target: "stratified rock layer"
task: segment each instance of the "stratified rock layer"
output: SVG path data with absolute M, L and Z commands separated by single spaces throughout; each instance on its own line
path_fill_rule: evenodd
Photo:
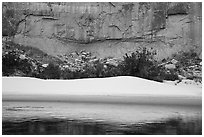
M 134 52 L 140 46 L 152 47 L 156 49 L 158 53 L 157 57 L 160 59 L 171 56 L 172 54 L 182 50 L 195 49 L 199 55 L 201 52 L 201 43 L 202 33 L 201 26 L 202 10 L 201 3 L 124 3 L 120 2 L 116 3 L 82 3 L 84 2 L 76 3 L 37 3 L 3 3 L 3 14 L 9 6 L 9 9 L 14 9 L 18 16 L 16 16 L 19 21 L 17 32 L 14 38 L 15 43 L 36 47 L 52 55 L 56 56 L 60 54 L 71 53 L 71 52 L 85 50 L 91 52 L 96 56 L 104 58 L 105 57 L 115 57 L 120 58 L 126 53 Z

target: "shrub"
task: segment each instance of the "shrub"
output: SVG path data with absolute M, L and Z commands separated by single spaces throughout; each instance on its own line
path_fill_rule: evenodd
M 61 71 L 58 66 L 51 63 L 39 74 L 40 79 L 41 78 L 46 79 L 60 79 L 61 73 Z
M 7 54 L 2 57 L 2 72 L 3 76 L 8 76 L 14 73 L 15 71 L 15 67 L 18 66 L 18 59 L 16 55 L 11 53 L 12 54 Z
M 112 65 L 107 65 L 107 68 L 104 69 L 104 76 L 107 77 L 121 76 L 122 74 L 121 70 L 119 69 L 120 68 Z
M 13 74 L 13 72 L 14 74 L 16 70 L 19 70 L 25 74 L 25 75 L 31 73 L 31 67 L 32 67 L 31 63 L 27 62 L 29 61 L 25 59 L 26 60 L 21 60 L 15 52 L 10 52 L 7 54 L 3 55 L 2 60 L 2 66 L 3 76 L 8 76 Z
M 157 62 L 157 61 L 154 60 L 155 51 L 150 51 L 145 48 L 141 49 L 143 50 L 139 50 L 129 55 L 126 54 L 124 57 L 124 60 L 120 62 L 118 66 L 116 66 L 109 64 L 105 64 L 106 60 L 105 59 L 101 60 L 95 60 L 97 61 L 91 63 L 87 61 L 85 66 L 78 70 L 70 71 L 72 70 L 66 69 L 62 72 L 62 78 L 66 79 L 89 78 L 101 78 L 105 77 L 122 76 L 134 76 L 156 81 L 163 82 L 164 79 L 169 80 L 174 80 L 178 79 L 178 78 L 177 74 L 173 72 L 167 73 L 163 66 L 159 66 Z
M 202 61 L 194 50 L 192 50 L 184 52 L 182 51 L 178 53 L 173 55 L 173 58 L 177 60 L 178 62 L 179 60 L 179 66 L 182 67 L 188 67 L 186 66 L 194 65 L 198 64 Z
M 168 80 L 172 81 L 179 80 L 179 78 L 176 70 L 167 70 L 163 68 L 161 68 L 161 71 L 159 72 L 161 72 L 159 76 L 160 78 L 160 79 L 164 80 Z
M 98 78 L 104 77 L 104 64 L 99 60 L 98 60 L 92 64 L 87 64 L 84 68 L 84 72 L 83 70 L 82 77 L 84 78 L 86 77 L 91 78 L 95 78 L 93 77 Z
M 78 79 L 83 78 L 87 78 L 89 77 L 84 77 L 84 76 L 83 72 L 79 70 L 74 71 L 68 70 L 70 69 L 66 69 L 62 71 L 61 75 L 62 79 Z
M 159 81 L 161 82 L 162 80 L 160 76 L 160 74 L 162 70 L 159 66 L 158 68 L 157 62 L 154 59 L 154 55 L 156 55 L 156 52 L 154 51 L 150 51 L 145 48 L 141 49 L 143 50 L 139 50 L 135 52 L 130 55 L 127 55 L 127 53 L 124 57 L 124 61 L 119 65 L 120 71 L 122 75 L 130 76 L 134 76 L 143 78 L 153 80 Z
M 101 78 L 105 77 L 118 76 L 120 75 L 120 71 L 116 66 L 108 64 L 108 65 L 104 63 L 104 60 L 98 60 L 96 61 L 91 63 L 87 61 L 85 66 L 78 70 L 71 71 L 70 69 L 66 69 L 62 71 L 62 77 L 65 79 L 83 78 Z

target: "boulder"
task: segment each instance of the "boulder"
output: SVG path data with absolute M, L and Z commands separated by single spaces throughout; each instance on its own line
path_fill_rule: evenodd
M 171 61 L 172 64 L 177 64 L 179 62 L 177 60 L 173 59 Z
M 22 54 L 18 57 L 23 60 L 26 59 L 26 56 Z
M 166 63 L 165 68 L 171 70 L 176 68 L 177 67 L 173 64 L 167 64 Z
M 49 64 L 43 64 L 42 67 L 46 68 Z

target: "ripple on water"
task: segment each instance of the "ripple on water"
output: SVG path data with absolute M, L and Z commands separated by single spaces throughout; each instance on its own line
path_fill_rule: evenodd
M 17 132 L 20 134 L 77 134 L 147 134 L 154 134 L 159 133 L 164 134 L 168 133 L 169 134 L 197 134 L 201 133 L 202 121 L 201 108 L 184 107 L 174 106 L 144 106 L 130 105 L 96 104 L 64 103 L 42 102 L 3 102 L 3 113 L 2 117 L 3 127 L 3 134 L 17 134 Z M 148 121 L 145 119 L 150 118 Z M 47 129 L 52 129 L 52 133 L 50 130 Z

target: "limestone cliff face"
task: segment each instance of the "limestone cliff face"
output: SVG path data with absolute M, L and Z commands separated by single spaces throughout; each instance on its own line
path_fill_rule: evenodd
M 25 45 L 37 47 L 46 52 L 53 55 L 63 54 L 80 50 L 86 50 L 92 52 L 97 56 L 102 57 L 112 56 L 117 57 L 121 57 L 126 53 L 134 51 L 140 46 L 153 47 L 158 51 L 158 57 L 159 59 L 170 56 L 171 54 L 182 50 L 195 49 L 200 55 L 201 49 L 201 43 L 202 33 L 201 26 L 202 10 L 201 3 L 120 3 L 82 3 L 84 2 L 76 3 L 53 3 L 2 3 L 6 6 L 14 10 L 18 13 L 19 25 L 14 40 L 17 43 Z

